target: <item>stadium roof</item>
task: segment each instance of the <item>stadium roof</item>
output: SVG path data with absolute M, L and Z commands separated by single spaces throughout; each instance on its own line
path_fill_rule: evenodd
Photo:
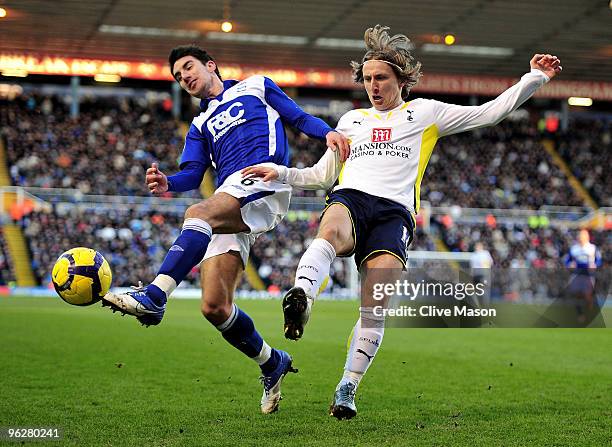
M 221 63 L 282 67 L 347 68 L 349 60 L 360 58 L 363 52 L 359 46 L 365 28 L 378 23 L 390 26 L 392 32 L 407 34 L 415 42 L 415 55 L 423 64 L 424 72 L 508 76 L 517 76 L 526 70 L 529 59 L 536 52 L 549 52 L 561 57 L 564 69 L 563 79 L 612 81 L 612 12 L 607 1 L 597 0 L 439 0 L 435 2 L 419 2 L 411 0 L 360 1 L 348 0 L 275 1 L 205 0 L 65 0 L 54 2 L 39 0 L 5 0 L 0 3 L 9 13 L 0 23 L 0 52 L 63 56 L 67 57 L 163 61 L 172 47 L 181 44 L 195 42 L 203 46 Z M 447 33 L 456 35 L 455 54 L 447 54 L 448 47 L 437 41 Z M 228 15 L 234 25 L 233 33 L 219 33 L 220 22 Z

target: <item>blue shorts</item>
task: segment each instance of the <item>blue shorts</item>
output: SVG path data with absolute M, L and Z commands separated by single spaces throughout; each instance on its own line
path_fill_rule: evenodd
M 340 204 L 347 208 L 353 225 L 353 236 L 355 244 L 351 252 L 339 256 L 346 257 L 354 255 L 358 269 L 364 261 L 376 253 L 386 253 L 391 254 L 399 259 L 405 268 L 408 248 L 413 238 L 415 223 L 414 218 L 406 208 L 395 201 L 371 195 L 361 191 L 346 188 L 335 191 L 328 196 L 325 209 L 322 214 L 333 204 Z
M 591 296 L 594 292 L 595 278 L 587 273 L 577 273 L 572 275 L 567 289 L 569 294 L 570 294 L 574 297 L 578 297 Z

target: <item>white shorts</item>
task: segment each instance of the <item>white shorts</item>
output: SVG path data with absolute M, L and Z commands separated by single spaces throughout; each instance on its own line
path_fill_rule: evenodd
M 292 189 L 290 185 L 274 181 L 264 182 L 259 179 L 243 179 L 241 172 L 236 172 L 228 177 L 214 193 L 223 192 L 229 194 L 239 200 L 241 207 L 241 213 L 244 223 L 251 229 L 250 233 L 224 234 L 214 234 L 209 245 L 203 260 L 232 251 L 239 252 L 244 266 L 246 266 L 251 246 L 259 235 L 274 228 L 285 216 L 289 208 Z M 264 163 L 263 166 L 272 165 Z

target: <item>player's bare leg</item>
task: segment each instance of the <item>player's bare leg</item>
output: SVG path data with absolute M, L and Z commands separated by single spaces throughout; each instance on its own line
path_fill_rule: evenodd
M 382 342 L 384 331 L 384 316 L 377 315 L 374 311 L 374 306 L 381 306 L 386 307 L 387 298 L 381 301 L 374 301 L 373 296 L 373 289 L 375 284 L 393 283 L 401 277 L 403 265 L 394 255 L 383 253 L 372 256 L 365 261 L 361 269 L 363 277 L 360 316 L 351 333 L 343 376 L 336 388 L 333 400 L 330 409 L 330 415 L 340 419 L 349 419 L 357 415 L 357 411 L 354 400 L 357 387 L 371 364 Z
M 145 326 L 160 324 L 164 314 L 167 298 L 178 285 L 187 275 L 203 258 L 213 233 L 220 234 L 229 234 L 250 231 L 249 227 L 244 223 L 241 213 L 240 202 L 234 197 L 226 193 L 217 193 L 203 201 L 188 208 L 186 212 L 182 232 L 169 250 L 156 277 L 152 283 L 145 287 L 139 286 L 135 291 L 123 294 L 107 293 L 102 300 L 103 306 L 108 306 L 112 309 L 135 316 Z
M 353 249 L 354 241 L 352 222 L 347 208 L 339 204 L 332 204 L 325 212 L 322 218 L 317 236 L 303 255 L 298 265 L 294 287 L 288 291 L 283 300 L 284 326 L 285 337 L 292 340 L 297 340 L 302 337 L 305 326 L 309 318 L 312 304 L 329 274 L 330 267 L 337 254 L 347 254 Z
M 242 274 L 244 267 L 239 252 L 231 251 L 208 259 L 201 263 L 202 299 L 201 311 L 205 318 L 219 330 L 225 340 L 257 363 L 261 369 L 264 388 L 260 405 L 262 413 L 267 414 L 277 411 L 281 397 L 281 383 L 286 374 L 290 372 L 298 372 L 292 366 L 292 359 L 286 352 L 271 348 L 259 334 L 256 330 L 253 322 L 248 315 L 233 303 L 234 293 Z
M 228 319 L 232 311 L 234 292 L 239 282 L 242 275 L 243 269 L 242 261 L 238 252 L 231 252 L 227 253 L 210 258 L 202 262 L 200 269 L 202 293 L 201 308 L 202 315 L 212 324 L 216 326 L 220 325 Z
M 240 203 L 238 199 L 224 192 L 219 192 L 206 199 L 189 207 L 186 211 L 184 219 L 195 218 L 206 221 L 211 227 L 214 234 L 232 234 L 242 232 L 249 232 L 250 228 L 243 221 L 240 207 Z

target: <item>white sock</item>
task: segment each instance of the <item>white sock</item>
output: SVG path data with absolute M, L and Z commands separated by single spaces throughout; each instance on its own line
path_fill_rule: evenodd
M 296 277 L 294 287 L 300 287 L 305 291 L 307 296 L 312 299 L 316 298 L 323 283 L 328 276 L 331 264 L 337 255 L 334 248 L 327 240 L 320 238 L 316 238 L 310 245 L 300 260 L 296 273 Z
M 232 305 L 232 309 L 229 316 L 226 321 L 215 327 L 221 332 L 223 332 L 231 327 L 234 323 L 238 315 L 238 310 L 237 306 L 234 302 Z
M 205 234 L 212 238 L 212 229 L 210 224 L 203 220 L 198 218 L 186 218 L 183 223 L 182 230 L 189 229 L 197 231 Z
M 271 347 L 264 340 L 263 343 L 262 348 L 259 354 L 255 357 L 253 357 L 253 360 L 260 366 L 265 363 L 270 359 L 272 351 Z
M 177 286 L 176 282 L 171 276 L 163 274 L 158 274 L 151 284 L 156 286 L 162 290 L 166 295 L 166 297 L 170 297 L 170 296 Z
M 384 331 L 384 316 L 375 316 L 371 307 L 360 307 L 360 318 L 357 322 L 353 330 L 352 337 L 349 344 L 343 377 L 339 385 L 347 382 L 351 382 L 357 387 L 373 360 L 382 342 Z

